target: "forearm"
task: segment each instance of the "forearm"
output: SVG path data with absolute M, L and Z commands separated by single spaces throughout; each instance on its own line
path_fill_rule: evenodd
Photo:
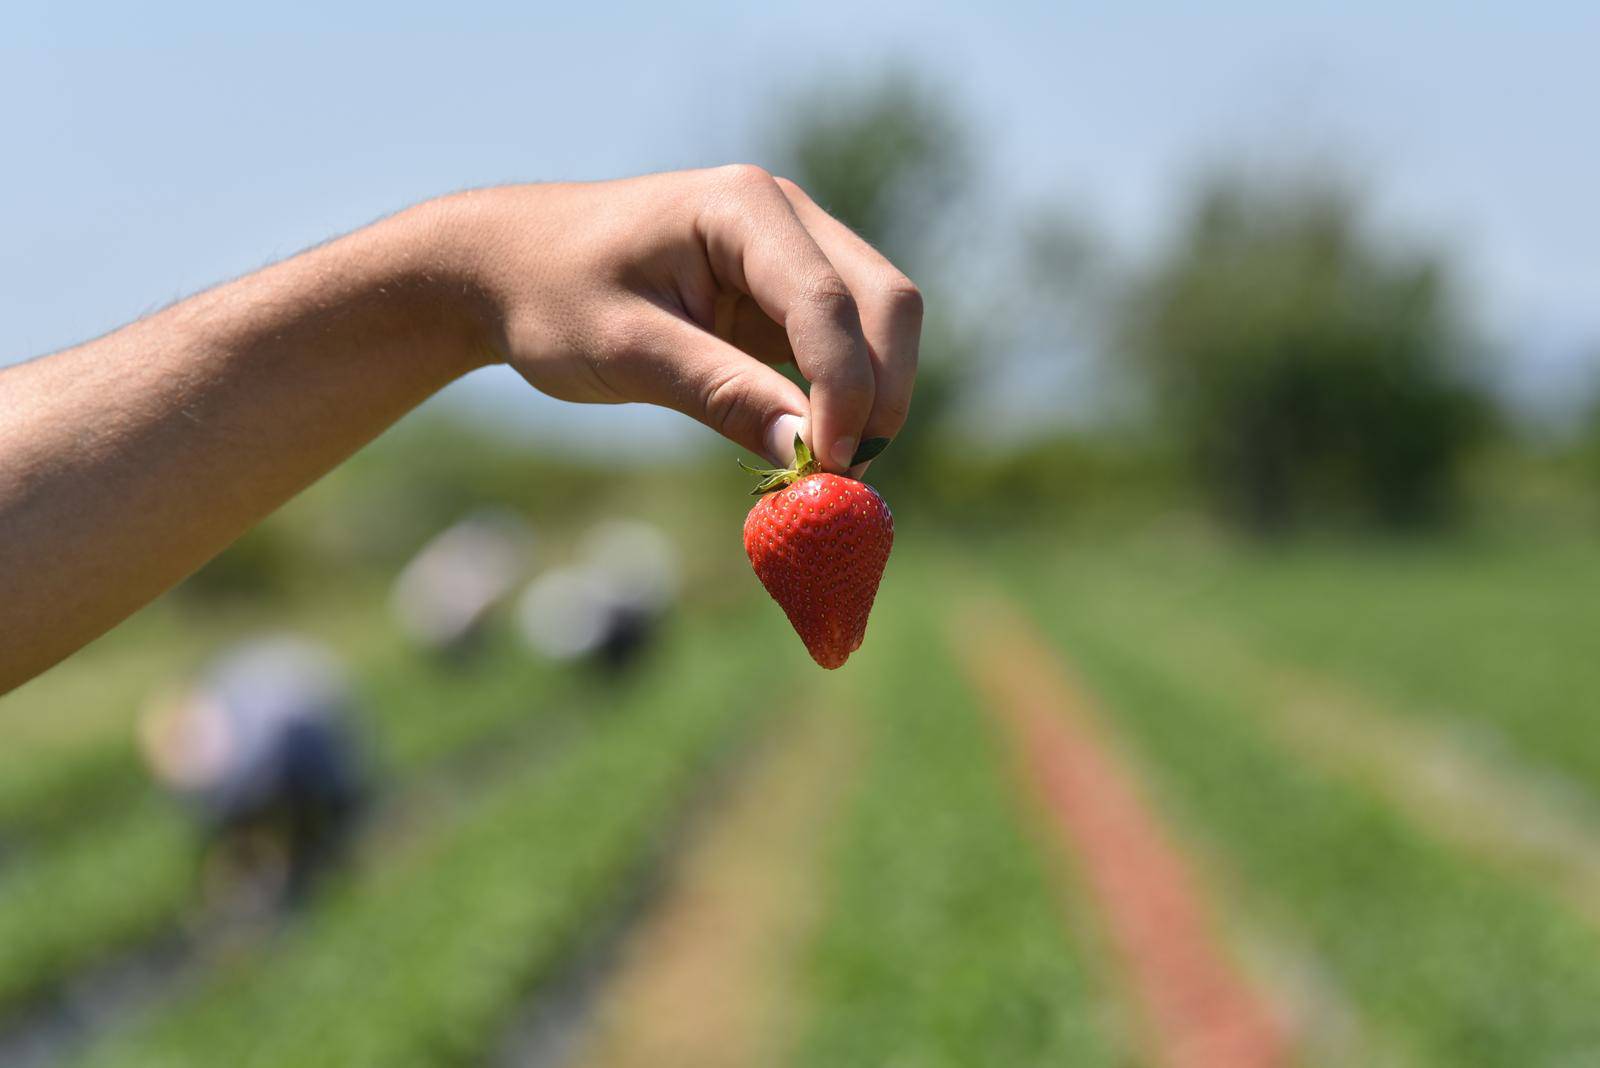
M 436 204 L 423 206 L 245 278 L 219 287 L 88 344 L 0 372 L 0 693 L 9 689 L 93 638 L 202 564 L 256 521 L 325 472 L 434 391 L 487 358 L 488 318 L 472 296 L 475 286 L 459 236 L 447 233 L 449 213 Z

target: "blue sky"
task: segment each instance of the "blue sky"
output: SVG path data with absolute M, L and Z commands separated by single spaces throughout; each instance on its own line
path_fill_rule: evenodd
M 773 106 L 796 88 L 902 63 L 944 80 L 981 129 L 987 178 L 996 197 L 1017 205 L 1059 198 L 1090 217 L 1131 254 L 1152 246 L 1171 217 L 1181 178 L 1212 160 L 1321 153 L 1365 177 L 1384 221 L 1461 253 L 1479 315 L 1509 354 L 1508 379 L 1529 403 L 1557 402 L 1588 382 L 1600 344 L 1600 139 L 1593 134 L 1600 91 L 1600 5 L 1521 4 L 1488 11 L 1443 4 L 1344 4 L 1322 10 L 1284 4 L 883 4 L 814 2 L 798 5 L 616 3 L 552 11 L 533 4 L 102 5 L 12 3 L 0 20 L 0 364 L 69 345 L 193 291 L 439 191 L 496 181 L 600 177 L 754 157 Z M 458 390 L 530 426 L 582 437 L 673 433 L 671 419 L 573 409 L 510 392 L 495 372 Z

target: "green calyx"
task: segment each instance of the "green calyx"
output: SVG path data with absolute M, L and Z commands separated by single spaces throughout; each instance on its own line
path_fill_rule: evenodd
M 801 436 L 797 434 L 794 440 L 795 459 L 789 468 L 781 469 L 752 467 L 742 460 L 738 461 L 742 470 L 761 477 L 761 482 L 751 491 L 751 496 L 760 496 L 783 488 L 809 475 L 819 473 L 822 468 Z
M 751 496 L 760 496 L 786 487 L 810 475 L 820 473 L 823 468 L 798 433 L 794 440 L 795 461 L 788 468 L 780 469 L 753 467 L 740 460 L 738 465 L 745 471 L 760 477 L 761 481 L 751 492 Z M 890 442 L 890 438 L 880 437 L 862 440 L 851 462 L 851 467 L 870 461 L 881 453 Z

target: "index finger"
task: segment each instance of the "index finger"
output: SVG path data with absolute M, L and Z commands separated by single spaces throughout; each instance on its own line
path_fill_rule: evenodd
M 772 177 L 757 167 L 734 167 L 717 172 L 723 190 L 699 217 L 711 270 L 722 285 L 748 293 L 768 316 L 785 329 L 801 373 L 810 383 L 810 445 L 827 470 L 846 471 L 873 410 L 876 379 L 856 300 L 848 284 L 810 233 Z

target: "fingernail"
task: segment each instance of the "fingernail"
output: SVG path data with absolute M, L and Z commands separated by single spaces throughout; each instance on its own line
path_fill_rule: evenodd
M 841 470 L 849 469 L 858 444 L 856 437 L 844 437 L 835 442 L 830 452 L 830 456 L 834 465 Z
M 803 420 L 801 416 L 790 413 L 784 413 L 775 418 L 768 427 L 765 443 L 767 456 L 776 466 L 787 466 L 794 461 L 794 438 L 803 431 Z

